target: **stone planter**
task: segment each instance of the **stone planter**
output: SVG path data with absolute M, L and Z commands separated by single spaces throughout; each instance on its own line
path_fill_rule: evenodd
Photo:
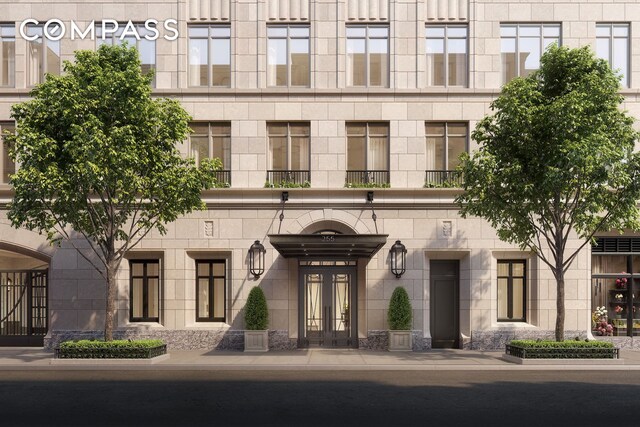
M 244 352 L 264 352 L 268 351 L 268 330 L 257 331 L 251 330 L 244 330 Z
M 412 346 L 413 342 L 412 337 L 412 331 L 397 331 L 389 330 L 389 351 L 412 351 Z

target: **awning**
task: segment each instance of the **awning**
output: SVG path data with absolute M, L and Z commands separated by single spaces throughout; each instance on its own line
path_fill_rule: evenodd
M 273 234 L 268 236 L 271 244 L 284 258 L 365 258 L 369 259 L 379 251 L 386 243 L 388 236 L 387 234 L 361 234 L 357 235 L 337 234 Z

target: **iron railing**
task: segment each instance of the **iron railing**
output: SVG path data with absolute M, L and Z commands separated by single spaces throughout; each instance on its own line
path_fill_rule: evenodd
M 455 170 L 426 170 L 425 183 L 425 187 L 432 188 L 461 188 L 463 181 L 462 172 Z
M 47 271 L 31 270 L 33 271 L 0 271 L 0 338 L 8 336 L 45 336 L 48 328 L 47 303 Z
M 267 186 L 272 187 L 310 187 L 310 170 L 267 170 Z
M 619 349 L 611 347 L 604 347 L 586 348 L 582 347 L 562 348 L 528 348 L 507 344 L 505 350 L 505 354 L 521 358 L 536 359 L 574 359 L 578 358 L 583 359 L 619 359 Z
M 216 187 L 230 187 L 231 185 L 231 170 L 219 170 L 215 172 L 215 174 L 217 183 Z
M 390 180 L 390 174 L 388 170 L 351 170 L 346 172 L 346 180 L 345 187 L 388 187 Z

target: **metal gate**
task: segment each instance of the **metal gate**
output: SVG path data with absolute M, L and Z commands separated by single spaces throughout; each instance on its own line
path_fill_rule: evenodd
M 47 333 L 48 325 L 47 291 L 48 277 L 47 270 L 32 270 L 28 271 L 0 271 L 0 346 L 42 346 L 44 337 Z

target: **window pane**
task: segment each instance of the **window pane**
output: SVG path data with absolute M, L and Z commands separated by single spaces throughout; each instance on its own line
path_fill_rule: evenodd
M 28 41 L 28 64 L 29 86 L 34 86 L 42 82 L 42 78 L 44 65 L 42 61 L 43 59 L 43 52 L 42 37 L 33 41 Z
M 291 55 L 291 86 L 309 86 L 309 43 L 308 39 L 297 39 L 290 41 Z
M 158 318 L 159 316 L 158 303 L 159 305 L 159 280 L 155 278 L 149 278 L 148 281 L 148 309 L 147 318 Z
M 143 308 L 144 304 L 143 297 L 143 279 L 139 278 L 134 278 L 132 281 L 132 300 L 130 302 L 132 309 L 132 318 L 143 318 Z
M 273 37 L 286 38 L 287 36 L 287 28 L 285 27 L 268 27 L 267 30 L 267 36 L 269 37 Z
M 132 271 L 132 275 L 135 276 L 142 276 L 144 273 L 144 264 L 140 262 L 136 262 L 131 264 Z
M 622 78 L 621 82 L 622 86 L 628 86 L 627 82 L 628 66 L 628 39 L 624 38 L 615 38 L 613 44 L 613 53 L 614 51 L 612 68 L 618 72 L 622 74 Z
M 268 134 L 271 136 L 286 136 L 287 134 L 287 124 L 281 123 L 273 123 L 268 125 Z
M 627 268 L 627 257 L 624 255 L 592 255 L 592 274 L 612 274 L 626 272 Z
M 527 76 L 540 67 L 540 42 L 539 38 L 525 38 L 521 37 L 519 46 L 520 53 L 519 76 L 523 77 Z
M 519 34 L 520 38 L 527 37 L 539 38 L 541 34 L 541 30 L 540 26 L 520 26 L 519 29 Z
M 230 156 L 230 145 L 231 141 L 230 137 L 226 136 L 214 136 L 212 139 L 212 144 L 213 144 L 211 156 L 213 158 L 219 158 L 222 162 L 223 169 L 229 169 L 231 161 Z
M 0 123 L 0 152 L 2 152 L 2 161 L 3 165 L 2 174 L 2 183 L 9 183 L 10 179 L 10 175 L 15 174 L 15 163 L 11 159 L 9 155 L 9 151 L 12 147 L 5 143 L 4 142 L 4 137 L 2 136 L 5 131 L 9 132 L 14 133 L 15 129 L 13 123 Z
M 521 320 L 525 318 L 524 311 L 524 283 L 523 279 L 519 278 L 513 278 L 512 281 L 513 306 L 512 307 L 512 318 L 517 320 Z
M 509 276 L 509 263 L 503 262 L 499 262 L 497 265 L 498 270 L 497 273 L 499 277 L 505 277 Z
M 384 124 L 376 124 L 374 123 L 369 125 L 369 135 L 372 136 L 388 136 L 389 132 L 389 130 L 388 125 Z
M 270 144 L 271 162 L 271 170 L 287 170 L 287 153 L 286 149 L 287 139 L 286 137 L 269 137 Z
M 217 263 L 213 263 L 213 275 L 216 276 L 220 276 L 224 277 L 225 275 L 225 263 L 219 262 L 215 262 Z
M 148 263 L 147 266 L 147 275 L 150 276 L 159 276 L 159 263 L 154 262 L 152 263 Z
M 444 149 L 445 141 L 444 137 L 427 137 L 426 142 L 426 149 L 427 169 L 432 170 L 440 170 L 444 169 Z
M 384 87 L 388 86 L 388 64 L 387 43 L 387 39 L 369 40 L 369 61 L 370 86 L 379 86 Z
M 507 319 L 508 313 L 508 293 L 507 289 L 508 285 L 508 279 L 504 278 L 498 278 L 498 319 Z
M 467 27 L 457 27 L 453 26 L 455 27 L 448 27 L 447 30 L 447 34 L 449 38 L 453 37 L 458 38 L 466 38 L 467 34 Z
M 615 25 L 613 28 L 613 36 L 616 37 L 628 37 L 628 26 L 626 25 Z
M 10 36 L 3 36 L 0 40 L 0 86 L 15 86 L 15 38 Z
M 190 38 L 193 37 L 208 37 L 208 28 L 206 27 L 189 27 L 188 34 Z
M 426 37 L 429 38 L 444 38 L 445 34 L 445 28 L 443 27 L 435 27 L 427 26 L 426 29 Z
M 366 135 L 366 125 L 362 124 L 347 124 L 346 128 L 347 130 L 347 135 L 355 135 L 362 136 Z
M 368 170 L 388 170 L 388 137 L 370 137 L 369 142 L 369 147 Z
M 372 38 L 387 38 L 388 36 L 388 28 L 386 27 L 369 27 L 369 37 Z
M 349 136 L 347 142 L 347 170 L 366 170 L 365 161 L 365 138 L 363 137 Z
M 214 310 L 213 317 L 218 318 L 225 318 L 224 312 L 225 292 L 224 287 L 225 279 L 214 279 Z
M 517 74 L 516 61 L 516 39 L 506 39 L 502 38 L 501 43 L 503 83 L 506 83 L 515 78 Z
M 214 39 L 212 42 L 212 50 L 211 54 L 212 60 L 212 86 L 230 87 L 230 39 Z
M 290 37 L 297 37 L 308 38 L 309 36 L 309 27 L 297 27 L 293 26 L 289 28 L 289 31 Z
M 366 86 L 365 40 L 359 39 L 351 39 L 347 41 L 347 86 Z
M 309 170 L 309 139 L 306 137 L 291 137 L 291 170 Z
M 524 275 L 524 263 L 520 262 L 516 262 L 512 263 L 512 275 L 515 277 L 523 277 Z
M 202 318 L 206 318 L 210 317 L 209 308 L 209 279 L 198 279 L 198 310 L 197 317 Z
M 290 134 L 293 136 L 309 136 L 310 134 L 310 126 L 307 124 L 295 124 L 295 123 L 290 125 Z
M 189 39 L 189 86 L 208 86 L 208 58 L 207 39 Z
M 211 35 L 212 37 L 217 38 L 230 38 L 230 27 L 218 26 L 214 26 L 210 28 Z
M 198 263 L 197 264 L 197 275 L 200 277 L 208 277 L 210 273 L 210 267 L 209 263 L 205 262 L 200 262 Z
M 596 37 L 609 37 L 611 34 L 611 29 L 610 25 L 597 25 L 596 28 Z
M 448 84 L 452 86 L 467 86 L 467 46 L 466 39 L 456 39 L 454 40 L 449 40 L 448 45 L 448 65 L 449 69 Z
M 501 26 L 500 33 L 501 37 L 516 37 L 517 35 L 517 31 L 516 26 L 512 25 L 507 25 L 505 26 Z
M 190 155 L 194 158 L 196 164 L 199 166 L 202 160 L 210 157 L 209 148 L 209 141 L 207 136 L 193 136 L 192 134 L 191 138 L 191 151 Z
M 466 137 L 452 137 L 450 134 L 448 141 L 448 161 L 447 170 L 454 170 L 459 164 L 459 157 L 462 153 L 466 151 Z
M 543 36 L 546 37 L 552 37 L 558 39 L 559 39 L 560 35 L 560 26 L 558 25 L 545 25 L 543 29 Z
M 269 86 L 287 86 L 287 53 L 286 49 L 287 43 L 286 39 L 268 39 L 268 52 L 267 59 Z
M 430 39 L 426 41 L 427 61 L 427 66 L 428 84 L 432 86 L 444 86 L 445 82 L 444 44 L 444 39 Z
M 362 27 L 347 27 L 346 30 L 346 36 L 349 37 L 359 37 L 364 38 L 366 35 L 366 28 Z
M 60 42 L 56 41 L 46 40 L 46 73 L 55 75 L 59 75 L 61 70 L 60 47 Z
M 610 51 L 610 39 L 606 38 L 597 38 L 596 41 L 596 53 L 598 57 L 607 61 L 611 62 Z

